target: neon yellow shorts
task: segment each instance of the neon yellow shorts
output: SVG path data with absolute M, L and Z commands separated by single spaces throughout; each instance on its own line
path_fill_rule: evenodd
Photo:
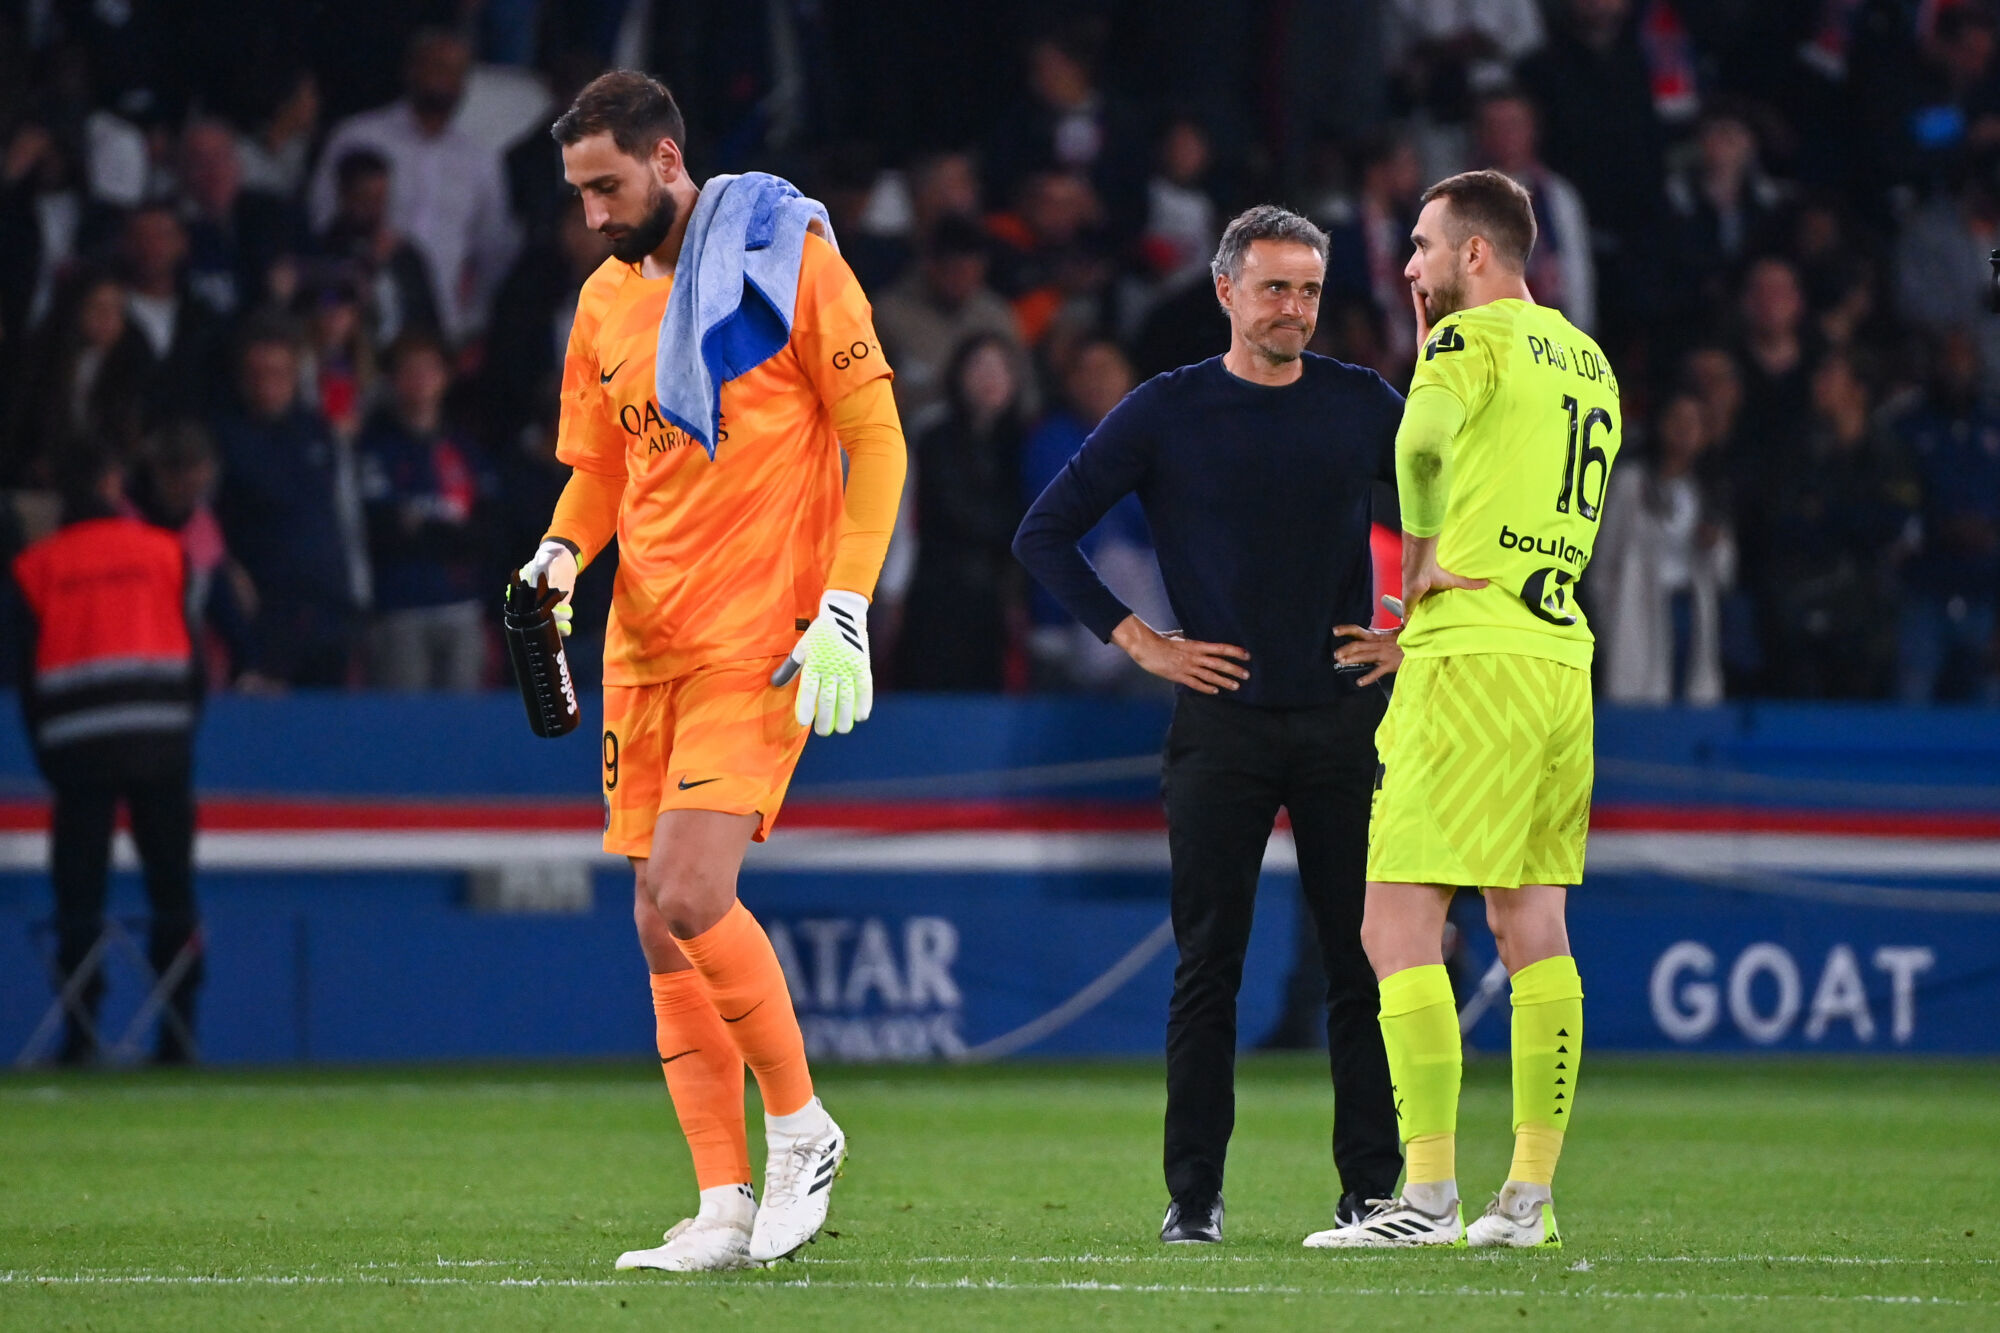
M 1514 653 L 1406 659 L 1396 677 L 1393 699 L 1376 736 L 1381 765 L 1372 808 L 1367 876 L 1370 881 L 1476 887 L 1518 887 L 1524 884 L 1576 885 L 1582 878 L 1594 772 L 1592 700 L 1588 670 Z

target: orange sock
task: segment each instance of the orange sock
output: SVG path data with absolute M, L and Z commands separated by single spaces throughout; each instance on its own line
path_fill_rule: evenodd
M 751 1182 L 744 1104 L 744 1063 L 730 1036 L 691 969 L 651 976 L 657 1044 L 672 1104 L 691 1150 L 698 1190 Z
M 814 1096 L 801 1032 L 780 963 L 763 928 L 739 901 L 718 923 L 694 938 L 676 940 L 700 978 L 701 987 L 760 1086 L 766 1115 L 786 1115 L 804 1108 Z

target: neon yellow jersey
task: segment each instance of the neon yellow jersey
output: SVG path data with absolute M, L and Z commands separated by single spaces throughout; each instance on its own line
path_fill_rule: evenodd
M 1617 382 L 1599 346 L 1554 309 L 1506 298 L 1440 320 L 1420 355 L 1410 393 L 1435 385 L 1449 391 L 1465 409 L 1464 423 L 1452 441 L 1450 491 L 1438 543 L 1438 563 L 1460 576 L 1490 580 L 1483 590 L 1441 590 L 1414 609 L 1400 642 L 1407 656 L 1433 657 L 1478 653 L 1524 654 L 1588 668 L 1594 639 L 1576 599 L 1577 582 L 1591 558 L 1610 471 L 1623 437 Z

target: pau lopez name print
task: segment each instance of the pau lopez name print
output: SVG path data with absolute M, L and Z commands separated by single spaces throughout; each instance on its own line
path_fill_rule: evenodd
M 1604 383 L 1613 393 L 1617 393 L 1617 384 L 1608 364 L 1587 347 L 1571 351 L 1554 339 L 1547 339 L 1534 335 L 1528 335 L 1526 341 L 1534 363 L 1572 372 L 1586 381 Z

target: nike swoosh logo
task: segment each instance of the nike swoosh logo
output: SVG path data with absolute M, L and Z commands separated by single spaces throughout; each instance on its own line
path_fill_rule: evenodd
M 698 1053 L 699 1048 L 684 1051 L 672 1056 L 665 1056 L 661 1057 L 661 1063 L 664 1065 L 671 1063 L 686 1056 Z
M 764 1001 L 760 1001 L 742 1014 L 732 1018 L 725 1015 L 721 1016 L 723 1022 L 732 1024 L 741 1022 L 761 1007 Z
M 612 380 L 626 362 L 624 359 L 614 367 L 608 372 L 602 372 L 600 375 L 600 385 L 609 385 Z
M 685 777 L 678 782 L 679 789 L 684 791 L 719 780 L 720 779 L 706 779 L 690 782 Z

